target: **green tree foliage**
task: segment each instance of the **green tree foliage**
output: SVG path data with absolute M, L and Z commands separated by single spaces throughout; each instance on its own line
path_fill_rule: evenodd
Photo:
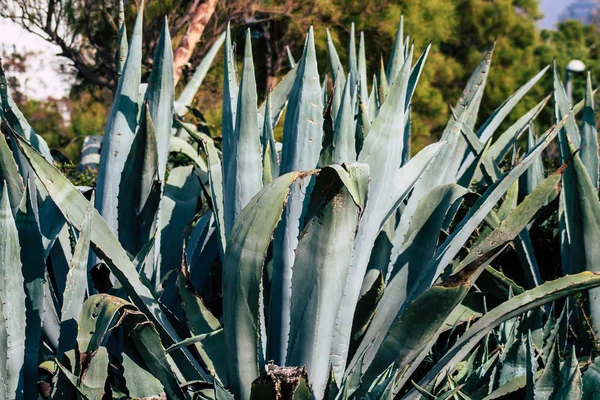
M 393 2 L 381 0 L 346 0 L 334 2 L 319 0 L 266 0 L 252 3 L 240 0 L 225 0 L 218 3 L 217 8 L 181 81 L 179 88 L 188 80 L 198 62 L 231 19 L 235 41 L 242 44 L 245 28 L 249 26 L 253 31 L 257 86 L 259 93 L 267 93 L 289 69 L 285 47 L 289 46 L 293 55 L 298 59 L 304 44 L 304 33 L 312 23 L 321 28 L 315 31 L 317 58 L 323 75 L 328 64 L 325 26 L 329 29 L 345 68 L 348 46 L 347 39 L 351 24 L 355 24 L 356 32 L 364 32 L 367 49 L 367 73 L 369 81 L 379 69 L 379 54 L 387 62 L 400 15 L 404 15 L 405 28 L 418 52 L 431 42 L 430 62 L 424 70 L 412 106 L 413 152 L 437 139 L 450 115 L 449 103 L 453 104 L 484 51 L 496 42 L 495 68 L 491 70 L 484 96 L 481 117 L 486 118 L 506 98 L 544 66 L 556 59 L 560 71 L 572 57 L 582 59 L 591 71 L 594 83 L 600 72 L 597 44 L 600 34 L 596 26 L 583 26 L 575 20 L 560 24 L 557 31 L 539 31 L 535 25 L 541 17 L 537 0 L 400 0 Z M 117 45 L 117 1 L 84 2 L 81 6 L 70 0 L 52 1 L 67 11 L 61 24 L 69 28 L 64 32 L 77 33 L 80 40 L 72 43 L 66 41 L 62 56 L 70 58 L 76 68 L 78 78 L 75 90 L 85 89 L 97 93 L 100 88 L 113 88 L 116 81 Z M 197 2 L 180 0 L 148 0 L 144 30 L 148 38 L 158 38 L 163 14 L 168 16 L 173 44 L 177 45 L 189 21 L 189 9 Z M 220 133 L 221 109 L 215 105 L 221 97 L 222 55 L 218 55 L 196 99 L 195 106 L 205 115 L 216 136 Z M 504 124 L 509 124 L 532 107 L 545 95 L 551 92 L 552 80 L 546 79 L 522 100 Z M 88 109 L 72 118 L 72 135 L 83 135 L 101 125 L 102 121 L 95 118 L 105 114 Z M 5 12 L 26 27 L 46 30 L 47 13 L 32 13 L 27 20 L 15 18 L 15 9 L 7 6 Z M 144 75 L 143 80 L 147 79 L 156 39 L 145 41 Z M 126 24 L 130 32 L 139 1 L 125 2 Z M 584 88 L 584 76 L 574 79 L 574 95 L 581 98 Z M 32 0 L 17 0 L 22 15 L 32 8 Z M 545 111 L 540 120 L 542 125 L 550 124 L 552 115 Z M 62 38 L 48 34 L 48 40 L 56 43 Z M 241 68 L 241 54 L 238 50 L 238 68 Z M 25 107 L 26 117 L 34 109 Z M 85 55 L 83 67 L 78 58 Z M 52 27 L 59 23 L 51 19 Z

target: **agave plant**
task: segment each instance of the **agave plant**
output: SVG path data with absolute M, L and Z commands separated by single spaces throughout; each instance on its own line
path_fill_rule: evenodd
M 586 397 L 598 379 L 596 363 L 580 371 L 574 349 L 560 368 L 559 350 L 566 348 L 567 311 L 557 320 L 545 304 L 600 285 L 600 276 L 595 273 L 598 166 L 591 83 L 584 103 L 570 108 L 555 70 L 556 124 L 538 139 L 531 128 L 547 97 L 502 133 L 497 131 L 511 110 L 543 76 L 547 67 L 514 93 L 477 129 L 476 121 L 494 49 L 487 51 L 468 83 L 440 140 L 410 157 L 410 104 L 430 47 L 413 63 L 414 49 L 400 27 L 386 68 L 382 67 L 368 89 L 364 38 L 361 33 L 357 53 L 353 26 L 349 42 L 347 74 L 328 34 L 330 85 L 318 72 L 312 26 L 308 31 L 303 53 L 297 63 L 290 54 L 291 70 L 258 105 L 250 31 L 246 36 L 240 82 L 230 29 L 218 40 L 176 102 L 174 98 L 172 51 L 166 20 L 147 85 L 141 83 L 143 3 L 129 42 L 122 24 L 119 46 L 122 61 L 119 83 L 103 137 L 99 162 L 94 161 L 94 146 L 85 147 L 82 168 L 98 164 L 95 192 L 73 186 L 55 166 L 45 141 L 34 133 L 10 97 L 3 74 L 0 85 L 5 136 L 0 134 L 0 225 L 0 357 L 5 398 L 36 398 L 40 394 L 57 398 L 205 398 L 390 399 L 396 396 L 435 398 L 496 396 L 527 384 L 529 398 L 581 396 L 582 381 Z M 542 223 L 559 199 L 564 260 L 585 270 L 543 283 L 529 235 L 530 222 Z M 206 126 L 184 121 L 194 96 L 221 46 L 225 47 L 221 147 Z M 524 290 L 492 266 L 510 243 L 519 254 L 529 289 Z M 540 154 L 558 135 L 563 166 L 545 177 Z M 526 154 L 502 165 L 522 133 L 527 132 Z M 174 166 L 168 157 L 171 152 L 185 154 L 190 165 Z M 282 144 L 277 144 L 272 133 L 285 111 Z M 583 109 L 584 126 L 580 137 L 573 118 Z M 499 292 L 498 305 L 487 311 L 485 298 Z M 595 291 L 590 292 L 590 308 L 595 316 Z M 587 152 L 574 154 L 583 140 Z

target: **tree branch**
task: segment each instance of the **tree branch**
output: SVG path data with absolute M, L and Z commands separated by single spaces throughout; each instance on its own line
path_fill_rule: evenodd
M 174 53 L 174 74 L 175 83 L 176 85 L 181 76 L 183 67 L 188 63 L 196 46 L 200 39 L 209 21 L 215 10 L 218 0 L 206 0 L 198 6 L 194 14 L 186 32 Z

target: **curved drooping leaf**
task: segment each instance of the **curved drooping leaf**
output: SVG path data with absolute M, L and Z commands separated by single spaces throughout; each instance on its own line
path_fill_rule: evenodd
M 477 131 L 476 133 L 482 143 L 490 139 L 509 113 L 525 95 L 542 77 L 550 66 L 547 66 L 516 91 L 499 106 Z M 461 168 L 458 172 L 459 177 L 470 165 L 474 158 L 473 154 L 467 154 L 465 159 L 461 166 Z
M 0 347 L 6 346 L 1 352 L 6 351 L 6 356 L 2 363 L 6 369 L 1 372 L 5 386 L 6 399 L 15 399 L 22 398 L 24 394 L 24 377 L 22 372 L 24 367 L 25 357 L 26 321 L 26 297 L 23 288 L 24 281 L 20 254 L 21 248 L 19 242 L 19 236 L 10 206 L 8 188 L 4 181 L 0 195 L 0 246 L 0 298 L 4 301 L 2 317 L 5 321 L 5 333 L 0 333 L 0 337 L 6 338 L 6 343 L 0 343 Z
M 199 169 L 205 173 L 208 169 L 205 161 L 198 155 L 198 151 L 183 138 L 175 136 L 170 137 L 169 149 L 169 153 L 179 153 L 183 154 L 191 159 Z
M 238 218 L 229 239 L 223 266 L 223 322 L 228 360 L 227 367 L 227 378 L 229 387 L 236 397 L 249 400 L 251 384 L 259 375 L 259 352 L 263 351 L 259 343 L 259 301 L 261 288 L 263 265 L 273 232 L 282 215 L 284 207 L 290 193 L 290 186 L 299 179 L 305 178 L 307 173 L 295 173 L 284 174 L 261 190 L 244 209 Z
M 298 65 L 293 87 L 289 97 L 289 105 L 287 109 L 284 124 L 284 135 L 280 161 L 280 175 L 295 171 L 307 171 L 316 167 L 319 160 L 323 131 L 322 99 L 317 64 L 313 28 L 308 31 L 302 58 Z M 274 234 L 273 253 L 273 273 L 271 285 L 271 299 L 269 307 L 270 328 L 269 335 L 269 359 L 273 359 L 277 365 L 284 365 L 288 338 L 290 314 L 289 310 L 292 267 L 306 201 L 305 195 L 310 189 L 310 179 L 295 182 L 291 190 L 290 197 L 285 208 L 282 220 Z
M 584 272 L 578 274 L 566 276 L 543 284 L 512 298 L 491 310 L 482 317 L 466 331 L 456 343 L 434 366 L 419 383 L 420 386 L 425 387 L 436 379 L 443 370 L 452 370 L 479 342 L 486 334 L 503 322 L 530 310 L 558 299 L 580 291 L 600 286 L 600 275 L 590 272 Z M 415 399 L 417 394 L 413 391 L 404 398 L 408 399 Z
M 136 306 L 152 319 L 164 335 L 164 338 L 169 338 L 174 343 L 179 342 L 180 338 L 160 308 L 157 301 L 151 291 L 141 282 L 139 274 L 127 254 L 123 249 L 105 221 L 98 212 L 93 211 L 92 219 L 94 227 L 91 239 L 93 250 L 106 264 L 125 289 Z M 56 203 L 62 213 L 71 225 L 81 226 L 86 211 L 90 204 L 85 198 L 55 167 L 50 164 L 26 142 L 19 141 L 20 147 L 40 181 L 48 191 L 51 197 Z M 187 351 L 182 351 L 184 358 L 178 359 L 181 363 L 180 368 L 185 370 L 191 376 L 199 374 L 208 377 Z
M 191 105 L 196 94 L 201 86 L 204 79 L 210 68 L 212 63 L 225 40 L 226 33 L 224 31 L 217 39 L 206 54 L 200 63 L 196 68 L 194 73 L 178 97 L 174 105 L 175 112 L 178 116 L 182 116 L 187 112 L 187 108 Z
M 421 201 L 412 221 L 406 243 L 401 248 L 392 250 L 393 261 L 388 269 L 393 268 L 393 270 L 388 272 L 389 278 L 383 295 L 379 303 L 374 317 L 357 350 L 356 355 L 361 354 L 366 350 L 371 353 L 378 349 L 399 313 L 424 263 L 432 257 L 438 242 L 439 231 L 445 215 L 451 204 L 468 191 L 455 184 L 441 186 L 433 190 Z
M 142 32 L 144 5 L 142 0 L 135 24 L 127 56 L 117 88 L 104 132 L 104 136 L 101 151 L 101 156 L 96 185 L 96 208 L 104 219 L 113 233 L 118 234 L 118 216 L 117 211 L 119 190 L 122 171 L 128 156 L 136 131 L 141 74 L 142 44 Z
M 424 270 L 429 271 L 422 274 L 419 280 L 427 276 L 424 282 L 418 285 L 417 293 L 421 292 L 431 285 L 443 270 L 458 253 L 473 231 L 483 220 L 504 194 L 527 168 L 534 162 L 536 158 L 541 152 L 554 138 L 565 122 L 564 118 L 562 122 L 550 129 L 549 133 L 545 135 L 543 140 L 538 143 L 534 149 L 527 154 L 525 158 L 500 180 L 489 188 L 477 201 L 467 214 L 436 252 L 436 256 L 430 262 Z
M 260 138 L 258 122 L 256 81 L 254 74 L 254 65 L 253 61 L 250 30 L 247 31 L 242 75 L 238 94 L 237 115 L 229 162 L 227 176 L 233 178 L 225 181 L 224 211 L 225 235 L 229 236 L 236 220 L 241 211 L 262 187 L 262 168 Z
M 306 365 L 313 394 L 320 399 L 324 394 L 329 376 L 329 353 L 337 312 L 340 305 L 352 254 L 353 241 L 361 210 L 364 205 L 359 200 L 366 198 L 366 186 L 363 182 L 368 181 L 368 166 L 363 164 L 348 164 L 345 171 L 342 167 L 334 166 L 321 170 L 316 180 L 307 211 L 305 226 L 301 234 L 293 269 L 290 332 L 287 361 L 291 365 Z

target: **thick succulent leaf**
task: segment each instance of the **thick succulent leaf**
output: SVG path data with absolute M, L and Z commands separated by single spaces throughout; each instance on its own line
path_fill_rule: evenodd
M 592 400 L 597 398 L 600 394 L 600 359 L 596 359 L 593 363 L 588 366 L 583 375 L 582 384 L 583 382 L 583 389 L 582 400 Z
M 379 72 L 377 77 L 378 99 L 378 103 L 380 109 L 389 94 L 390 87 L 386 78 L 386 75 L 384 67 L 383 56 L 380 59 L 380 67 Z
M 229 387 L 235 395 L 241 399 L 250 399 L 251 382 L 259 376 L 259 352 L 261 348 L 259 344 L 259 305 L 263 267 L 267 251 L 274 230 L 282 215 L 284 207 L 290 193 L 290 186 L 299 179 L 306 177 L 306 173 L 289 173 L 280 177 L 262 189 L 241 212 L 230 237 L 223 265 L 223 321 L 228 361 L 227 366 Z
M 598 133 L 597 134 L 596 125 L 594 103 L 592 86 L 590 73 L 588 72 L 586 89 L 585 102 L 583 113 L 583 124 L 581 132 L 581 148 L 580 157 L 591 179 L 593 186 L 598 190 L 599 176 Z
M 24 389 L 24 381 L 22 371 L 24 366 L 26 329 L 26 297 L 23 289 L 24 281 L 20 253 L 19 236 L 10 206 L 8 188 L 4 181 L 0 195 L 0 247 L 0 297 L 4 302 L 2 315 L 5 320 L 6 344 L 6 354 L 5 369 L 2 373 L 6 387 L 6 399 L 13 399 L 22 398 Z
M 190 345 L 202 342 L 209 338 L 218 334 L 222 332 L 222 327 L 221 329 L 211 332 L 205 334 L 197 335 L 187 338 L 178 343 L 175 344 L 166 349 L 167 353 L 171 352 L 180 348 L 190 346 Z
M 142 361 L 131 357 L 127 351 L 121 354 L 123 359 L 121 364 L 123 368 L 123 373 L 126 383 L 127 390 L 131 398 L 136 399 L 140 399 L 164 396 L 164 389 L 160 381 L 142 366 Z
M 26 296 L 26 327 L 24 377 L 25 382 L 37 381 L 38 375 L 39 354 L 44 313 L 44 298 L 45 262 L 43 248 L 42 237 L 36 217 L 35 210 L 37 206 L 35 186 L 34 182 L 31 176 L 16 215 L 16 225 L 19 236 L 19 242 L 28 244 L 22 247 L 20 255 L 23 268 L 24 289 Z M 37 397 L 37 389 L 29 385 L 24 385 L 24 396 L 28 399 Z
M 478 200 L 451 234 L 440 247 L 436 254 L 436 257 L 429 263 L 420 279 L 426 279 L 419 286 L 416 293 L 420 293 L 434 281 L 458 253 L 471 234 L 489 213 L 493 207 L 526 169 L 532 164 L 535 159 L 547 145 L 551 142 L 558 132 L 564 122 L 564 119 L 560 124 L 551 129 L 549 133 L 544 138 L 534 149 L 527 154 L 525 158 L 499 181 L 488 189 Z
M 542 374 L 536 382 L 534 390 L 534 399 L 536 400 L 549 399 L 559 386 L 560 374 L 560 361 L 558 351 L 558 346 L 556 341 L 552 340 L 551 344 L 552 346 L 550 351 L 547 355 L 545 367 Z
M 316 57 L 313 28 L 311 27 L 308 32 L 302 58 L 298 66 L 293 88 L 289 97 L 289 103 L 284 122 L 284 135 L 280 166 L 280 174 L 296 171 L 305 171 L 315 168 L 319 160 L 323 130 L 322 99 Z M 277 365 L 284 365 L 289 329 L 289 313 L 291 278 L 291 271 L 294 260 L 294 251 L 297 246 L 303 211 L 306 203 L 305 194 L 310 181 L 297 181 L 293 187 L 280 224 L 275 232 L 273 251 L 273 275 L 271 285 L 271 299 L 269 311 L 272 330 L 269 333 L 270 352 L 269 359 L 273 359 Z
M 466 193 L 466 189 L 462 188 L 457 185 L 445 185 L 432 190 L 421 202 L 411 224 L 407 241 L 401 249 L 392 252 L 395 259 L 387 269 L 394 268 L 394 273 L 385 290 L 374 317 L 358 349 L 356 354 L 360 354 L 370 347 L 369 353 L 373 355 L 381 345 L 403 306 L 407 295 L 410 291 L 422 267 L 433 255 L 438 239 L 438 233 L 445 214 L 451 204 L 458 198 Z
M 211 207 L 215 216 L 215 219 L 218 232 L 219 243 L 219 250 L 222 260 L 224 256 L 226 245 L 224 218 L 224 195 L 223 197 L 224 184 L 220 157 L 212 139 L 204 136 L 201 141 L 206 156 L 208 167 L 208 173 L 211 198 Z
M 96 185 L 96 208 L 104 219 L 113 233 L 118 234 L 118 216 L 117 211 L 119 190 L 121 178 L 121 173 L 126 162 L 134 137 L 137 122 L 139 91 L 141 76 L 142 38 L 144 3 L 142 2 L 136 20 L 128 53 L 116 91 L 107 123 L 105 127 L 103 141 L 101 149 L 101 156 Z
M 484 176 L 489 183 L 495 183 L 501 176 L 501 171 L 494 162 L 489 154 L 489 140 L 485 143 L 481 143 L 475 134 L 463 123 L 461 128 L 461 130 L 470 148 L 469 156 L 470 154 L 473 158 L 472 162 L 462 175 L 459 171 L 459 183 L 466 174 L 469 178 L 465 180 L 465 184 L 470 184 L 473 176 L 475 177 L 475 181 L 481 181 Z M 479 165 L 480 170 L 476 170 L 472 172 L 473 165 L 476 161 Z
M 204 364 L 211 375 L 216 375 L 222 383 L 227 383 L 226 360 L 222 357 L 225 352 L 225 347 L 224 334 L 221 328 L 219 321 L 206 306 L 200 297 L 194 292 L 189 279 L 189 274 L 186 268 L 183 268 L 178 277 L 178 289 L 182 300 L 182 304 L 186 317 L 190 331 L 195 335 L 201 335 L 216 331 L 220 332 L 208 338 L 201 343 L 196 343 L 196 347 L 201 357 Z
M 150 117 L 154 125 L 155 129 L 158 157 L 158 176 L 160 181 L 163 181 L 165 175 L 169 150 L 173 119 L 174 81 L 173 51 L 171 45 L 171 39 L 167 20 L 165 16 L 162 30 L 157 44 L 154 56 L 151 73 L 148 82 L 148 88 L 145 94 L 145 100 L 147 100 Z
M 576 400 L 581 398 L 582 392 L 582 377 L 577 358 L 575 346 L 572 347 L 568 357 L 563 364 L 560 373 L 560 379 L 557 392 L 554 398 L 557 400 Z
M 15 160 L 8 145 L 4 134 L 0 134 L 0 184 L 6 182 L 11 208 L 15 215 L 24 193 L 24 185 Z
M 3 373 L 0 373 L 0 399 L 5 400 L 7 393 L 7 378 L 6 373 L 8 361 L 7 357 L 8 353 L 8 338 L 7 323 L 4 308 L 5 301 L 4 294 L 0 291 L 0 371 Z
M 367 71 L 366 62 L 364 33 L 362 31 L 360 34 L 358 56 L 358 73 L 359 95 L 359 101 L 366 105 L 369 97 L 367 79 Z M 370 124 L 370 120 L 365 121 Z
M 351 25 L 350 34 L 348 48 L 348 79 L 350 86 L 350 97 L 354 98 L 358 87 L 358 64 L 356 52 L 355 33 L 355 27 L 353 21 Z
M 536 158 L 530 168 L 527 169 L 520 179 L 519 184 L 519 190 L 521 198 L 531 193 L 544 179 L 545 173 L 541 155 Z M 537 138 L 531 124 L 528 129 L 527 144 L 527 152 L 531 151 L 537 143 Z
M 286 105 L 287 105 L 289 96 L 294 85 L 298 68 L 295 67 L 287 73 L 269 94 L 271 98 L 271 125 L 275 127 L 281 116 Z M 259 128 L 262 128 L 264 124 L 264 120 L 266 113 L 266 105 L 267 101 L 265 100 L 259 108 Z
M 105 387 L 108 376 L 109 360 L 109 356 L 106 347 L 101 346 L 95 354 L 84 376 L 80 381 L 81 381 L 80 385 L 86 386 L 89 390 L 95 394 L 97 399 L 102 399 L 105 394 Z
M 356 184 L 357 179 L 368 179 L 368 165 L 348 165 L 349 172 L 338 166 L 322 169 L 317 178 L 308 207 L 305 223 L 300 239 L 293 268 L 290 331 L 287 361 L 290 365 L 306 365 L 310 380 L 313 394 L 318 398 L 323 397 L 329 376 L 329 353 L 337 312 L 340 305 L 352 254 L 352 246 L 361 207 L 354 199 L 351 187 L 345 186 L 345 181 Z M 358 198 L 365 198 L 367 193 L 356 193 Z M 366 187 L 359 185 L 357 189 L 366 191 Z
M 187 111 L 187 107 L 191 106 L 195 96 L 199 89 L 210 68 L 212 63 L 221 47 L 222 47 L 225 40 L 226 33 L 224 31 L 217 39 L 206 54 L 200 63 L 196 68 L 194 73 L 184 88 L 174 104 L 175 114 L 182 117 Z
M 506 348 L 499 371 L 499 379 L 498 384 L 502 386 L 520 376 L 525 377 L 527 373 L 528 366 L 527 365 L 527 357 L 528 349 L 519 329 L 519 331 L 513 341 L 508 344 L 508 348 Z
M 262 168 L 260 138 L 258 122 L 256 81 L 254 74 L 254 66 L 253 62 L 250 29 L 247 30 L 242 76 L 239 89 L 235 130 L 232 143 L 227 175 L 233 179 L 226 180 L 224 201 L 225 221 L 225 235 L 229 236 L 236 220 L 241 211 L 262 187 Z
M 524 96 L 543 76 L 550 66 L 547 66 L 538 73 L 503 102 L 492 114 L 488 119 L 477 131 L 477 135 L 483 143 L 492 137 L 497 129 L 501 124 L 510 112 Z
M 262 160 L 263 185 L 270 183 L 275 178 L 279 177 L 279 164 L 277 151 L 273 131 L 273 127 L 271 113 L 271 94 L 269 94 L 266 101 L 264 122 L 261 134 Z
M 70 371 L 57 360 L 55 360 L 59 370 L 67 379 L 73 388 L 77 390 L 77 394 L 84 400 L 99 400 L 102 399 L 95 394 L 89 387 L 80 382 L 79 378 Z
M 79 328 L 78 323 L 85 297 L 88 285 L 87 272 L 87 266 L 92 227 L 92 210 L 88 209 L 85 214 L 83 222 L 73 256 L 71 260 L 69 272 L 67 276 L 66 287 L 63 296 L 63 305 L 61 311 L 59 346 L 58 352 L 59 356 L 74 348 L 76 343 Z
M 572 163 L 565 170 L 564 194 L 561 198 L 565 203 L 565 213 L 568 237 L 568 253 L 570 257 L 570 265 L 567 270 L 572 272 L 586 270 L 595 272 L 600 271 L 600 243 L 598 239 L 600 235 L 600 203 L 597 192 L 583 163 L 571 143 L 569 147 L 573 155 Z M 590 311 L 595 332 L 600 332 L 600 291 L 593 290 L 589 292 Z
M 493 137 L 494 133 L 512 110 L 525 95 L 542 77 L 548 69 L 549 65 L 543 69 L 515 92 L 508 98 L 497 108 L 483 125 L 477 130 L 476 134 L 481 142 L 484 143 Z M 459 176 L 469 167 L 474 158 L 473 154 L 467 154 L 467 155 L 458 172 Z
M 379 193 L 373 189 L 374 176 L 372 172 L 367 203 L 362 218 L 365 223 L 360 224 L 354 246 L 352 265 L 348 278 L 343 300 L 337 318 L 332 349 L 331 361 L 336 375 L 336 380 L 340 381 L 345 367 L 348 347 L 351 337 L 351 326 L 355 309 L 372 249 L 378 235 L 384 224 L 395 211 L 433 160 L 439 154 L 439 150 L 443 143 L 435 143 L 427 147 L 420 152 L 403 167 L 389 172 L 389 177 L 396 183 L 392 186 L 381 183 L 379 187 Z M 386 112 L 383 107 L 379 115 L 383 117 Z M 383 171 L 384 175 L 388 177 L 388 171 Z M 386 109 L 394 101 L 391 100 Z
M 470 288 L 470 281 L 466 281 L 447 286 L 436 286 L 429 289 L 411 303 L 401 315 L 397 317 L 388 334 L 379 347 L 367 352 L 365 359 L 365 365 L 366 371 L 363 376 L 363 382 L 369 382 L 383 371 L 392 363 L 404 367 L 411 364 L 420 352 L 427 351 L 427 346 L 436 335 L 438 331 L 454 308 L 460 303 Z
M 350 91 L 351 87 L 351 79 L 348 79 L 344 87 L 342 96 L 341 105 L 336 117 L 334 126 L 333 151 L 333 163 L 337 164 L 350 163 L 356 160 L 355 138 L 354 121 L 354 108 L 352 104 Z
M 465 120 L 466 125 L 473 130 L 475 125 L 487 79 L 489 72 L 495 46 L 495 42 L 484 55 L 481 61 L 471 75 L 459 99 L 454 108 L 454 113 L 459 117 L 468 109 L 468 115 Z M 454 124 L 451 119 L 446 127 L 445 136 L 451 133 L 447 130 Z M 462 152 L 466 148 L 466 143 L 462 142 Z M 456 155 L 464 153 L 457 151 Z
M 80 172 L 93 171 L 97 171 L 100 161 L 101 146 L 103 137 L 102 135 L 91 135 L 85 137 L 82 148 L 81 153 L 81 160 L 77 168 Z
M 230 24 L 228 21 L 225 40 L 223 93 L 222 112 L 222 149 L 223 159 L 222 163 L 223 173 L 223 180 L 226 188 L 229 161 L 231 156 L 235 134 L 236 119 L 238 99 L 238 86 L 235 56 L 232 43 Z
M 550 199 L 556 198 L 559 192 L 562 175 L 560 170 L 546 179 L 528 196 L 501 221 L 500 226 L 470 249 L 469 253 L 454 270 L 456 271 L 460 270 L 470 264 L 481 254 L 489 252 L 511 240 L 521 232 L 541 207 Z
M 425 387 L 436 379 L 443 370 L 451 370 L 474 348 L 487 333 L 502 323 L 527 311 L 558 299 L 580 291 L 600 286 L 600 275 L 590 272 L 584 272 L 578 274 L 566 276 L 543 284 L 510 299 L 487 313 L 467 330 L 455 344 L 434 366 L 419 383 L 420 386 Z M 406 399 L 414 399 L 416 395 L 413 391 Z
M 153 324 L 141 313 L 126 313 L 124 315 L 124 320 L 133 341 L 145 364 L 154 377 L 158 378 L 162 384 L 169 399 L 187 399 L 181 389 L 178 381 L 171 367 L 171 362 L 168 358 L 157 330 Z
M 155 128 L 150 113 L 149 106 L 146 106 L 138 133 L 134 137 L 129 154 L 122 170 L 118 198 L 118 231 L 121 243 L 126 251 L 132 254 L 137 254 L 142 247 L 149 239 L 154 227 L 156 213 L 160 202 L 159 173 L 159 153 Z
M 191 159 L 199 169 L 205 173 L 208 168 L 205 161 L 198 155 L 198 151 L 184 139 L 180 137 L 173 136 L 170 138 L 169 149 L 169 153 L 179 153 L 183 154 Z
M 550 99 L 552 95 L 549 95 L 540 102 L 521 117 L 497 138 L 491 146 L 489 151 L 490 155 L 498 166 L 512 147 L 514 143 L 521 135 L 534 121 Z
M 336 49 L 329 29 L 326 29 L 327 45 L 329 60 L 329 65 L 333 83 L 334 82 L 339 83 L 340 86 L 344 86 L 345 82 L 345 76 L 343 67 Z
M 294 68 L 296 64 L 296 62 L 290 49 L 289 46 L 286 45 L 286 52 L 288 59 L 289 65 L 290 63 L 290 68 Z
M 581 136 L 574 117 L 574 113 L 571 109 L 571 106 L 565 89 L 560 79 L 560 74 L 555 63 L 554 62 L 553 75 L 554 85 L 553 90 L 555 105 L 555 117 L 557 121 L 562 119 L 569 115 L 566 124 L 558 136 L 560 160 L 561 163 L 565 163 L 571 156 L 571 152 L 569 148 L 569 143 L 572 143 L 577 150 L 581 144 Z
M 198 198 L 202 190 L 199 180 L 191 166 L 174 168 L 170 173 L 165 188 L 160 210 L 160 238 L 161 242 L 160 267 L 155 269 L 154 284 L 160 282 L 169 271 L 178 270 L 181 266 L 181 259 L 183 251 L 184 237 L 183 233 L 188 225 L 192 220 L 196 213 L 198 202 Z
M 400 20 L 398 26 L 394 44 L 391 52 L 386 71 L 387 82 L 393 83 L 398 75 L 404 63 L 405 59 L 404 39 L 403 28 L 403 16 L 400 16 Z
M 99 214 L 94 211 L 92 217 L 94 227 L 91 238 L 93 250 L 100 256 L 115 276 L 121 283 L 136 306 L 153 319 L 163 334 L 175 343 L 180 341 L 179 337 L 162 311 L 151 291 L 141 281 L 138 273 L 126 252 L 122 248 L 107 224 Z M 20 148 L 28 159 L 34 171 L 62 212 L 71 225 L 81 226 L 86 211 L 90 204 L 80 192 L 54 167 L 50 164 L 26 142 L 20 141 Z M 188 352 L 183 352 L 187 359 L 183 362 L 197 370 L 201 370 Z
M 2 119 L 10 129 L 10 138 L 14 141 L 14 134 L 17 134 L 26 140 L 50 162 L 53 160 L 48 146 L 44 139 L 40 136 L 36 134 L 19 109 L 10 95 L 7 81 L 4 70 L 0 63 L 0 88 L 1 110 Z M 25 179 L 27 171 L 27 166 L 25 161 L 19 154 L 15 154 L 15 157 L 21 174 Z M 16 152 L 15 148 L 12 152 Z

